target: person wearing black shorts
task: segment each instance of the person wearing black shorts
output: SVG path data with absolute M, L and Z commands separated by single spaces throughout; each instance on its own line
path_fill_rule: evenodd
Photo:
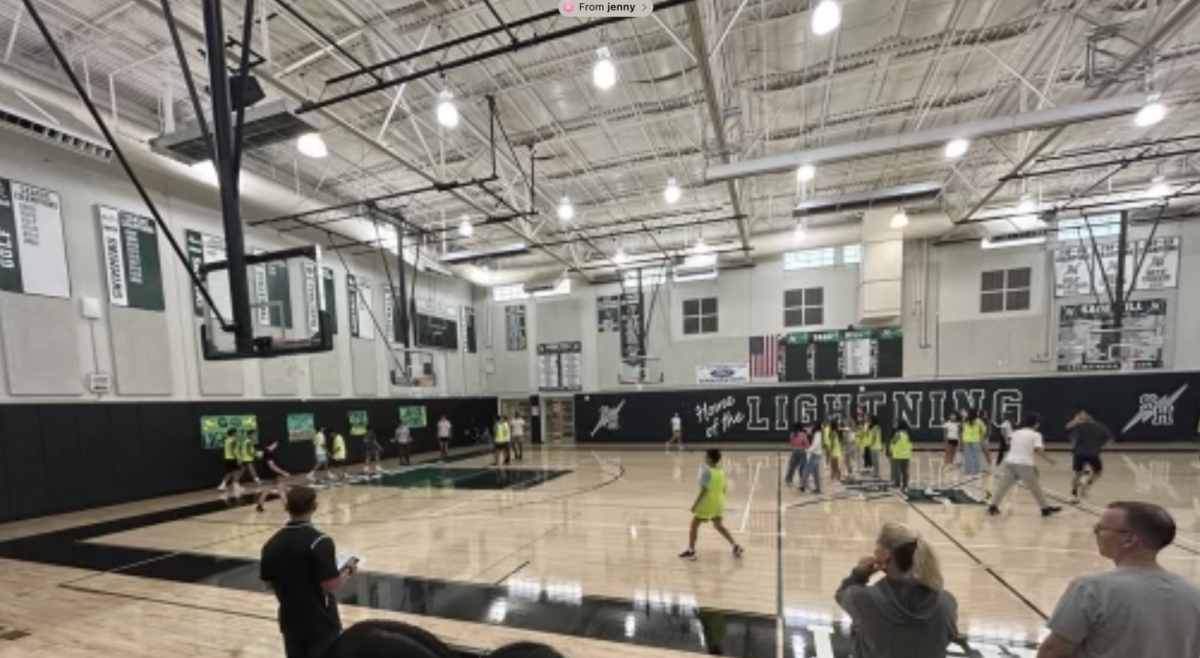
M 264 503 L 273 490 L 279 499 L 283 501 L 285 483 L 287 479 L 291 477 L 290 473 L 281 467 L 277 461 L 276 451 L 278 447 L 278 441 L 274 441 L 264 446 L 258 456 L 264 479 L 264 486 L 259 490 L 256 502 L 256 511 L 261 512 L 265 511 Z
M 1072 503 L 1079 503 L 1086 495 L 1087 489 L 1099 479 L 1103 471 L 1102 450 L 1114 437 L 1108 428 L 1101 424 L 1086 410 L 1080 409 L 1066 427 L 1073 441 L 1072 458 L 1072 469 L 1074 473 L 1072 481 Z

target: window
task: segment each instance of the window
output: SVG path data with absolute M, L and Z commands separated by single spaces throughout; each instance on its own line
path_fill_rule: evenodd
M 683 335 L 693 335 L 718 333 L 718 301 L 716 297 L 684 300 L 683 305 Z
M 1016 269 L 986 271 L 981 273 L 981 286 L 980 313 L 993 313 L 1009 311 L 1030 310 L 1031 268 L 1018 268 Z
M 815 326 L 824 324 L 823 311 L 823 287 L 788 290 L 784 291 L 784 326 L 789 327 Z
M 1083 218 L 1062 219 L 1058 221 L 1056 238 L 1058 242 L 1081 241 L 1089 242 L 1093 237 L 1097 239 L 1118 236 L 1120 232 L 1120 214 L 1113 214 Z
M 857 264 L 861 262 L 862 250 L 861 243 L 842 246 L 842 260 L 843 264 Z
M 500 302 L 518 300 L 522 300 L 528 298 L 528 294 L 525 292 L 523 284 L 513 284 L 509 285 L 502 285 L 493 287 L 492 291 L 493 301 Z
M 642 268 L 640 278 L 641 286 L 646 287 L 660 285 L 666 282 L 666 268 L 659 267 L 657 268 Z M 623 278 L 624 286 L 636 290 L 639 283 L 639 275 L 637 270 L 625 272 Z
M 827 267 L 833 267 L 836 263 L 836 248 L 830 247 L 784 253 L 783 262 L 784 269 L 788 271 L 794 270 Z

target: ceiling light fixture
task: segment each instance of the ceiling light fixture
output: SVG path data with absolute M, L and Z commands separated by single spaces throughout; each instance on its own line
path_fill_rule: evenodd
M 675 178 L 669 178 L 664 189 L 664 199 L 666 203 L 672 205 L 678 202 L 682 196 L 682 191 Z
M 909 223 L 909 219 L 905 211 L 902 208 L 897 210 L 890 220 L 890 227 L 893 229 L 904 229 Z
M 798 168 L 796 173 L 797 179 L 800 183 L 809 182 L 815 178 L 815 167 L 810 164 L 804 164 Z
M 593 83 L 599 90 L 607 90 L 611 88 L 615 85 L 617 78 L 617 70 L 612 58 L 612 54 L 609 47 L 605 46 L 597 49 L 597 55 L 598 59 L 593 68 Z
M 793 236 L 795 241 L 799 242 L 803 241 L 806 237 L 807 230 L 806 225 L 802 220 L 801 222 L 797 223 L 795 227 Z
M 443 89 L 438 95 L 439 100 L 436 107 L 436 114 L 438 123 L 447 128 L 454 128 L 458 125 L 459 119 L 459 113 L 457 108 L 453 101 L 453 93 L 447 89 Z
M 307 157 L 319 159 L 327 157 L 328 153 L 327 146 L 320 133 L 312 132 L 299 136 L 296 141 L 296 147 L 298 152 Z
M 474 232 L 474 228 L 469 219 L 464 216 L 459 225 L 458 230 L 459 235 L 463 237 L 471 237 Z
M 623 249 L 619 249 L 613 257 L 613 261 L 618 265 L 624 265 L 628 260 L 628 256 Z
M 840 25 L 842 18 L 842 11 L 839 3 L 835 0 L 822 0 L 813 11 L 811 22 L 811 28 L 813 33 L 818 36 L 823 36 L 831 33 Z
M 1026 193 L 1021 196 L 1016 208 L 1016 211 L 1021 214 L 1035 214 L 1038 208 L 1038 205 L 1031 194 Z
M 570 200 L 567 196 L 563 196 L 561 199 L 557 209 L 557 215 L 560 220 L 565 221 L 569 221 L 574 218 L 575 212 L 574 208 Z
M 1166 182 L 1164 176 L 1158 175 L 1151 180 L 1151 185 L 1148 190 L 1148 196 L 1155 198 L 1163 198 L 1171 194 L 1171 188 Z
M 970 141 L 963 138 L 958 138 L 950 141 L 945 145 L 944 154 L 946 158 L 953 159 L 959 158 L 966 154 L 970 146 Z
M 190 169 L 196 177 L 209 184 L 215 186 L 219 185 L 219 179 L 212 160 L 203 160 L 190 165 Z
M 1134 120 L 1135 126 L 1143 128 L 1152 126 L 1157 124 L 1165 118 L 1166 110 L 1165 106 L 1158 100 L 1158 95 L 1149 97 L 1147 104 L 1142 107 L 1135 116 Z

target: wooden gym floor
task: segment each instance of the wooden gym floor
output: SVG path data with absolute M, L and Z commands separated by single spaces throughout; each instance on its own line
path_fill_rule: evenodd
M 878 526 L 889 519 L 910 524 L 938 548 L 949 590 L 959 599 L 961 629 L 968 641 L 957 656 L 1031 656 L 1045 619 L 1071 577 L 1108 567 L 1095 551 L 1091 529 L 1104 502 L 1119 499 L 1151 500 L 1170 509 L 1180 526 L 1180 541 L 1164 555 L 1168 567 L 1200 581 L 1200 501 L 1194 495 L 1199 474 L 1186 453 L 1113 453 L 1106 456 L 1106 473 L 1084 504 L 1042 520 L 1027 492 L 1015 489 L 998 519 L 966 496 L 924 495 L 907 500 L 886 492 L 833 486 L 822 497 L 781 488 L 780 452 L 728 452 L 729 491 L 725 522 L 748 552 L 736 560 L 714 530 L 702 528 L 697 563 L 679 561 L 703 453 L 567 449 L 530 450 L 526 461 L 493 471 L 484 456 L 415 467 L 374 481 L 323 490 L 316 522 L 340 547 L 366 557 L 366 570 L 343 593 L 345 622 L 378 617 L 412 620 L 457 646 L 487 650 L 519 638 L 548 642 L 573 658 L 609 658 L 615 641 L 629 658 L 715 653 L 750 658 L 841 658 L 850 652 L 844 617 L 833 602 L 833 591 L 859 557 L 870 552 Z M 248 499 L 223 501 L 206 492 L 0 526 L 0 658 L 281 656 L 273 615 L 275 603 L 257 581 L 257 551 L 286 517 L 277 501 L 260 515 Z M 1069 490 L 1069 460 L 1058 454 L 1059 466 L 1043 468 L 1043 485 L 1060 496 Z M 918 453 L 913 480 L 933 484 L 937 456 Z M 977 497 L 987 479 L 962 488 Z

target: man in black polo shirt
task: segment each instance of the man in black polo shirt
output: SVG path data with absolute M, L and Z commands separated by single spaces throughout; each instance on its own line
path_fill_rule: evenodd
M 310 519 L 317 508 L 316 491 L 309 487 L 294 487 L 286 493 L 286 508 L 291 520 L 262 547 L 261 579 L 274 592 L 279 603 L 279 622 L 287 658 L 320 658 L 341 631 L 341 624 L 334 593 L 345 584 L 354 573 L 355 563 L 348 564 L 339 571 L 334 541 L 313 527 Z

